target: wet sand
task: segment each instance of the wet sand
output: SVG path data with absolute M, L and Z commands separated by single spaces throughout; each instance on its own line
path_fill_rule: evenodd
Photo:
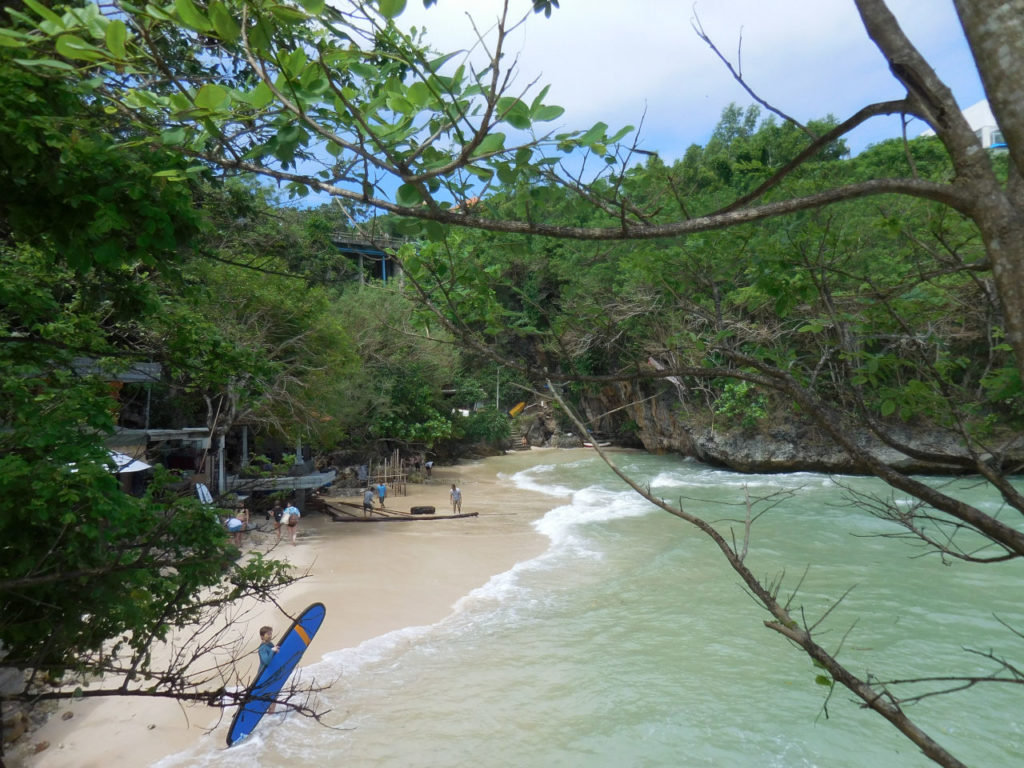
M 463 490 L 463 513 L 477 512 L 479 516 L 451 520 L 338 523 L 319 513 L 308 513 L 301 521 L 297 546 L 284 541 L 271 550 L 274 556 L 288 561 L 311 576 L 288 588 L 281 596 L 281 608 L 294 616 L 311 602 L 323 602 L 328 617 L 303 660 L 303 665 L 316 663 L 321 656 L 405 627 L 431 625 L 447 617 L 456 601 L 494 576 L 544 552 L 548 543 L 530 524 L 561 501 L 555 497 L 517 489 L 507 480 L 511 475 L 534 464 L 567 462 L 582 455 L 577 450 L 536 449 L 459 465 L 435 467 L 430 484 L 409 484 L 407 496 L 389 496 L 386 506 L 406 512 L 411 506 L 434 505 L 439 515 L 452 513 L 448 492 L 453 481 Z M 206 739 L 222 748 L 231 712 L 198 705 L 182 706 L 173 701 L 118 698 L 67 703 L 42 726 L 8 751 L 8 768 L 136 768 L 149 765 Z M 269 607 L 248 616 L 238 631 L 246 638 L 242 675 L 255 673 L 259 626 L 269 623 L 279 633 L 291 622 L 279 612 Z M 262 535 L 262 549 L 273 545 L 273 533 Z M 33 756 L 33 747 L 43 742 L 49 745 Z

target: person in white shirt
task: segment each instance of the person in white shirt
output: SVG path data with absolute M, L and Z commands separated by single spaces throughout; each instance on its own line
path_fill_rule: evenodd
M 284 509 L 282 517 L 282 525 L 287 525 L 292 544 L 296 545 L 298 525 L 301 514 L 299 510 L 293 503 L 289 503 L 289 505 Z

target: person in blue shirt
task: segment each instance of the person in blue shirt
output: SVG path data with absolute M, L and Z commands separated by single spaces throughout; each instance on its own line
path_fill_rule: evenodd
M 363 498 L 363 505 L 364 517 L 368 517 L 372 512 L 375 493 L 372 488 L 368 487 L 365 490 Z
M 385 505 L 384 503 L 387 492 L 386 483 L 382 483 L 377 486 L 377 491 L 381 508 L 383 509 Z
M 258 649 L 259 659 L 260 663 L 256 678 L 258 680 L 260 676 L 273 659 L 275 654 L 279 651 L 279 646 L 275 646 L 272 640 L 273 634 L 273 629 L 269 626 L 265 626 L 260 629 L 260 634 L 261 644 Z M 273 713 L 275 709 L 275 704 L 271 703 L 267 713 Z

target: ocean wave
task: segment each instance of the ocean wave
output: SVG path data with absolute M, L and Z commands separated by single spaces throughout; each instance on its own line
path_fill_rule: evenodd
M 516 488 L 533 491 L 550 496 L 568 496 L 575 492 L 574 488 L 559 481 L 561 477 L 582 470 L 589 469 L 596 466 L 596 459 L 588 458 L 577 461 L 558 464 L 540 464 L 518 472 L 508 478 Z
M 573 493 L 571 502 L 552 509 L 533 524 L 536 530 L 550 539 L 554 548 L 572 549 L 578 553 L 595 553 L 586 543 L 586 538 L 580 530 L 586 526 L 619 519 L 642 516 L 654 512 L 656 508 L 633 491 L 610 490 L 599 486 L 589 486 Z

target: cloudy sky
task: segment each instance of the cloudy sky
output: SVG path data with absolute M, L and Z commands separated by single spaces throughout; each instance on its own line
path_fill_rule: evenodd
M 696 16 L 721 50 L 735 62 L 741 38 L 743 76 L 763 98 L 801 121 L 832 114 L 843 120 L 868 103 L 901 97 L 903 93 L 865 32 L 851 0 L 562 0 L 550 18 L 531 13 L 514 38 L 511 53 L 519 58 L 518 84 L 524 87 L 533 80 L 552 86 L 546 101 L 567 108 L 557 127 L 561 129 L 584 129 L 601 119 L 613 129 L 643 123 L 641 145 L 670 160 L 680 156 L 690 144 L 707 141 L 724 107 L 733 102 L 746 106 L 752 101 L 693 30 L 692 21 Z M 890 0 L 890 5 L 905 31 L 951 88 L 963 108 L 984 97 L 950 0 Z M 427 39 L 440 51 L 468 49 L 476 39 L 468 15 L 482 31 L 494 24 L 502 0 L 439 0 L 433 8 L 424 11 L 421 0 L 410 0 L 400 25 L 427 28 Z M 899 134 L 899 118 L 877 118 L 848 138 L 855 153 L 870 143 Z M 511 0 L 513 8 L 527 14 L 530 0 Z M 917 122 L 908 129 L 915 136 L 925 127 Z

